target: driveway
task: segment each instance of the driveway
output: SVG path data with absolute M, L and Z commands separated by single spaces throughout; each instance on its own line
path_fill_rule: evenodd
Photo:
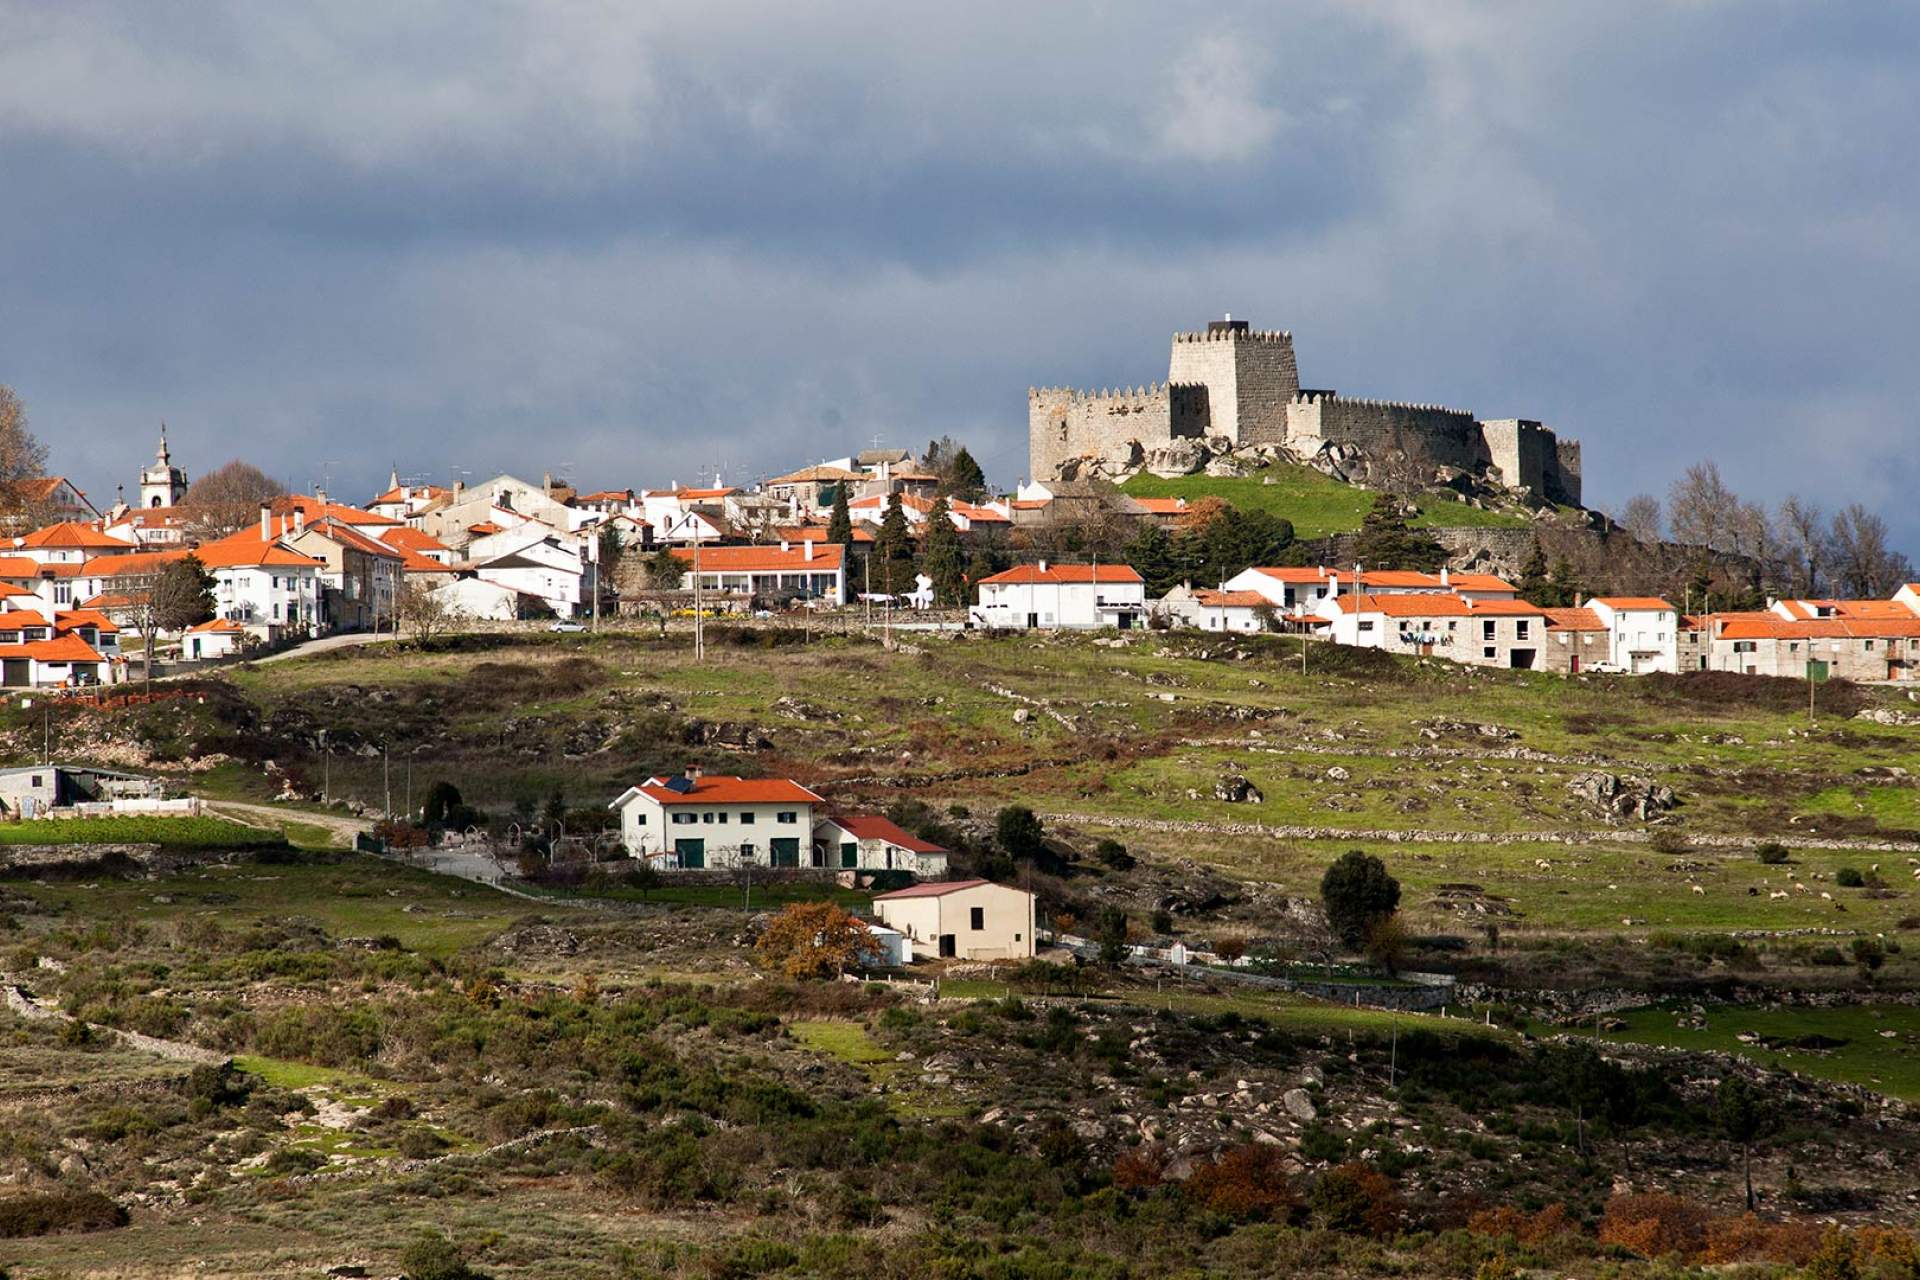
M 392 641 L 395 637 L 390 633 L 353 632 L 331 635 L 304 642 L 291 648 L 266 657 L 254 660 L 253 665 L 264 665 L 309 656 L 330 650 L 377 642 Z
M 315 812 L 268 804 L 208 799 L 204 804 L 207 810 L 217 815 L 223 814 L 253 825 L 267 824 L 276 827 L 285 822 L 296 822 L 325 828 L 337 845 L 351 848 L 356 835 L 372 832 L 375 820 L 336 812 Z

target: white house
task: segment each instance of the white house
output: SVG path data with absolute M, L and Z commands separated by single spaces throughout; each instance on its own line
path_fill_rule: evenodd
M 191 660 L 215 659 L 230 656 L 239 651 L 248 633 L 242 624 L 224 618 L 217 618 L 188 628 L 182 638 L 182 657 Z
M 725 595 L 770 598 L 793 596 L 822 600 L 839 607 L 847 601 L 843 546 L 809 540 L 757 546 L 701 546 L 698 550 L 698 575 L 702 591 Z M 696 557 L 695 549 L 674 547 L 672 554 L 687 566 L 683 589 L 692 590 Z
M 1340 570 L 1318 567 L 1252 567 L 1227 580 L 1221 587 L 1228 592 L 1256 591 L 1285 612 L 1304 614 L 1324 613 L 1318 606 L 1343 590 L 1373 595 L 1428 593 L 1451 593 L 1467 599 L 1514 600 L 1519 595 L 1516 587 L 1491 574 L 1455 573 L 1443 567 L 1438 573 L 1397 570 Z
M 1678 644 L 1679 616 L 1675 606 L 1658 597 L 1596 597 L 1584 603 L 1609 630 L 1608 663 L 1634 675 L 1649 672 L 1676 672 L 1678 668 Z
M 972 625 L 996 628 L 1132 628 L 1142 624 L 1146 616 L 1145 582 L 1139 573 L 1126 564 L 1079 564 L 1053 565 L 1041 560 L 1037 565 L 1022 565 L 979 580 L 977 605 L 969 612 Z
M 535 522 L 477 540 L 468 547 L 470 559 L 459 567 L 481 579 L 543 601 L 557 617 L 574 617 L 592 600 L 597 566 L 586 556 L 582 540 Z
M 521 618 L 533 609 L 534 602 L 526 599 L 517 591 L 509 587 L 472 577 L 462 577 L 430 589 L 434 599 L 442 603 L 461 618 L 478 621 L 513 621 Z
M 816 813 L 826 807 L 823 798 L 792 780 L 703 775 L 697 768 L 676 777 L 652 777 L 624 792 L 608 805 L 619 812 L 623 844 L 630 856 L 670 869 L 826 866 L 825 853 L 813 847 Z
M 875 896 L 873 905 L 880 922 L 905 934 L 915 957 L 978 960 L 1027 958 L 1035 954 L 1036 911 L 1034 894 L 981 879 L 923 884 Z
M 1159 611 L 1182 626 L 1214 632 L 1259 632 L 1266 629 L 1266 620 L 1279 609 L 1267 596 L 1255 591 L 1231 591 L 1175 586 L 1158 603 Z
M 935 879 L 948 873 L 948 850 L 914 836 L 884 817 L 873 815 L 824 815 L 817 820 L 813 832 L 813 865 L 844 869 L 909 871 L 924 879 Z
M 7 687 L 53 687 L 83 683 L 110 683 L 114 678 L 112 657 L 118 640 L 112 623 L 92 610 L 55 611 L 48 615 L 32 609 L 10 608 L 0 614 L 0 685 Z
M 1529 670 L 1542 668 L 1549 621 L 1543 609 L 1518 600 L 1470 600 L 1452 593 L 1417 593 L 1342 595 L 1325 600 L 1319 608 L 1330 623 L 1330 637 L 1335 643 L 1381 649 L 1400 654 L 1441 657 L 1462 663 Z

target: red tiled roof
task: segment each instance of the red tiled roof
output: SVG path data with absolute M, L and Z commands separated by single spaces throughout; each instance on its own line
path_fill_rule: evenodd
M 56 612 L 55 625 L 56 632 L 64 632 L 82 627 L 91 626 L 104 633 L 117 633 L 120 629 L 109 617 L 93 608 L 82 607 Z
M 1823 609 L 1828 615 L 1846 618 L 1871 618 L 1875 617 L 1908 618 L 1915 616 L 1914 611 L 1904 604 L 1895 600 L 1796 599 L 1777 602 L 1797 619 L 1818 619 Z
M 1195 598 L 1202 606 L 1224 608 L 1253 608 L 1272 604 L 1266 597 L 1257 591 L 1227 591 L 1203 589 L 1195 592 Z
M 409 500 L 409 491 L 412 498 L 430 499 L 446 495 L 450 491 L 442 487 L 428 484 L 393 488 L 371 500 L 370 505 L 384 505 L 401 503 Z
M 975 878 L 970 880 L 925 883 L 881 894 L 875 896 L 874 901 L 935 897 L 994 883 L 984 878 Z
M 1714 638 L 1731 640 L 1752 639 L 1866 639 L 1920 637 L 1920 616 L 1858 619 L 1834 618 L 1788 621 L 1769 615 L 1721 619 Z
M 245 631 L 245 627 L 240 624 L 229 619 L 217 618 L 187 628 L 190 633 L 213 633 L 218 632 L 237 633 Z
M 1380 613 L 1390 617 L 1446 617 L 1493 616 L 1545 617 L 1545 610 L 1522 601 L 1474 601 L 1449 593 L 1374 594 L 1342 595 L 1334 604 L 1344 613 Z
M 331 501 L 321 502 L 317 497 L 306 495 L 286 495 L 274 500 L 271 505 L 272 514 L 283 516 L 299 511 L 310 524 L 318 519 L 327 518 L 358 526 L 389 526 L 400 523 L 392 518 Z
M 13 644 L 0 645 L 0 657 L 15 658 L 30 658 L 45 662 L 102 662 L 106 659 L 77 635 L 63 634 L 52 639 Z
M 185 548 L 172 548 L 166 550 L 142 552 L 92 558 L 84 563 L 88 575 L 104 579 L 141 576 L 158 573 L 174 562 L 185 558 L 188 553 Z
M 805 545 L 782 550 L 777 546 L 702 546 L 700 550 L 701 573 L 750 572 L 833 572 L 841 567 L 844 549 L 839 543 L 814 543 L 811 558 L 806 555 Z M 671 554 L 691 565 L 694 557 L 693 548 L 671 548 Z
M 14 546 L 25 548 L 77 548 L 125 551 L 131 544 L 110 537 L 87 524 L 71 521 L 65 521 L 43 527 L 16 539 Z
M 1037 565 L 1023 565 L 980 579 L 981 584 L 1055 584 L 1138 583 L 1144 581 L 1139 573 L 1129 565 L 1049 564 L 1044 567 Z
M 1577 632 L 1604 632 L 1609 629 L 1590 608 L 1545 608 L 1544 612 L 1548 618 L 1550 630 Z
M 829 820 L 859 839 L 881 840 L 916 853 L 946 853 L 945 848 L 912 835 L 885 817 L 876 815 L 833 815 Z
M 827 541 L 827 527 L 820 525 L 778 527 L 772 533 L 776 539 L 791 542 L 807 542 L 822 543 Z M 853 525 L 851 532 L 853 542 L 873 542 L 876 538 L 871 530 L 862 525 Z
M 447 552 L 451 550 L 445 543 L 424 531 L 405 525 L 399 525 L 382 531 L 380 535 L 381 540 L 392 546 L 423 553 L 433 551 Z
M 1132 500 L 1149 513 L 1159 515 L 1179 514 L 1186 510 L 1188 504 L 1184 498 L 1170 497 L 1139 497 Z
M 690 789 L 682 791 L 667 787 L 668 778 L 651 778 L 636 789 L 663 805 L 726 804 L 825 804 L 823 798 L 797 783 L 786 779 L 746 779 L 735 776 L 703 776 L 693 781 Z

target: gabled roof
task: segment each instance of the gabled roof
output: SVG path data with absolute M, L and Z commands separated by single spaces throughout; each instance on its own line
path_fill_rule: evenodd
M 1041 584 L 1060 585 L 1106 583 L 1139 583 L 1144 581 L 1140 574 L 1130 566 L 1123 564 L 1048 564 L 1018 566 L 981 579 L 980 584 L 1028 585 Z
M 772 530 L 772 536 L 780 541 L 826 543 L 828 531 L 825 525 L 780 526 Z M 875 539 L 873 532 L 862 524 L 854 524 L 851 529 L 851 541 L 872 543 Z
M 1010 518 L 996 509 L 959 500 L 949 499 L 949 510 L 974 523 L 1010 523 Z
M 129 543 L 112 538 L 89 525 L 71 521 L 65 521 L 43 527 L 16 539 L 14 545 L 20 548 L 93 549 L 108 551 L 122 551 L 130 547 Z
M 1495 600 L 1474 601 L 1448 592 L 1341 595 L 1332 602 L 1339 611 L 1352 614 L 1377 613 L 1390 617 L 1445 617 L 1490 616 L 1545 617 L 1545 610 L 1523 601 Z
M 93 557 L 83 562 L 67 562 L 41 563 L 24 556 L 0 556 L 0 579 L 29 579 L 77 577 L 90 572 L 87 566 L 128 558 L 124 556 Z
M 56 611 L 54 625 L 56 633 L 64 632 L 90 626 L 103 633 L 112 634 L 118 633 L 119 627 L 104 614 L 93 608 L 80 608 Z
M 405 525 L 400 525 L 381 531 L 380 539 L 391 546 L 423 553 L 435 551 L 450 552 L 451 548 L 439 539 L 421 530 Z
M 768 481 L 768 486 L 810 483 L 833 483 L 864 479 L 862 474 L 823 464 L 807 467 Z
M 313 495 L 285 495 L 272 501 L 271 508 L 274 515 L 289 515 L 298 510 L 310 524 L 319 519 L 329 518 L 354 526 L 389 526 L 400 523 L 389 517 L 331 501 L 323 502 Z
M 1199 589 L 1194 592 L 1194 599 L 1203 606 L 1218 608 L 1255 608 L 1272 604 L 1266 597 L 1257 591 L 1228 591 L 1208 589 Z
M 874 896 L 874 901 L 881 901 L 933 897 L 940 896 L 995 883 L 983 878 L 965 880 L 928 883 L 916 885 Z
M 76 634 L 62 634 L 50 639 L 30 641 L 19 644 L 0 644 L 0 657 L 29 658 L 45 662 L 101 662 L 106 661 L 92 646 Z M 9 629 L 0 621 L 0 630 Z
M 1898 600 L 1784 599 L 1776 603 L 1793 618 L 1804 620 L 1815 619 L 1824 616 L 1848 618 L 1871 618 L 1875 617 L 1910 618 L 1915 616 L 1914 610 Z
M 240 624 L 229 619 L 217 618 L 192 626 L 187 629 L 189 633 L 203 634 L 208 633 L 242 633 L 247 629 Z
M 96 557 L 86 561 L 84 566 L 88 575 L 105 579 L 145 576 L 161 572 L 169 565 L 184 558 L 188 553 L 185 548 L 172 548 L 164 550 Z
M 835 815 L 830 816 L 829 821 L 861 840 L 873 839 L 892 844 L 916 853 L 947 853 L 945 848 L 912 835 L 887 818 L 877 815 Z
M 1920 637 L 1920 616 L 1857 619 L 1833 618 L 1792 621 L 1783 620 L 1772 614 L 1717 618 L 1716 639 L 1739 640 L 1770 639 L 1871 639 Z
M 795 804 L 824 805 L 824 799 L 798 783 L 787 779 L 747 779 L 736 776 L 704 775 L 690 781 L 677 778 L 651 778 L 633 789 L 663 805 L 764 804 Z M 669 783 L 684 785 L 683 790 Z
M 392 488 L 371 500 L 370 505 L 381 505 L 398 504 L 414 499 L 424 499 L 428 500 L 448 495 L 450 491 L 444 487 L 428 484 Z
M 571 503 L 598 502 L 624 502 L 632 500 L 634 494 L 629 490 L 603 490 L 591 493 L 575 494 L 571 499 Z

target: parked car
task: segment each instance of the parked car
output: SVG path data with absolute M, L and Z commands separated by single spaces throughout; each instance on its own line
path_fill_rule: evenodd
M 560 620 L 550 624 L 548 631 L 555 633 L 581 633 L 587 630 L 585 625 L 574 621 Z

